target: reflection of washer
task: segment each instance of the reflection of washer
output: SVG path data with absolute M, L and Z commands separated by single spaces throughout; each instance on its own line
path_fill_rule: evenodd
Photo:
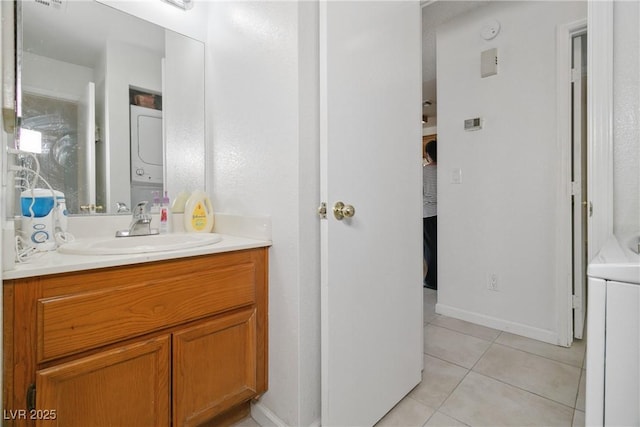
M 163 175 L 162 123 L 162 111 L 133 105 L 130 106 L 131 154 L 131 178 L 132 182 L 152 184 L 161 184 Z

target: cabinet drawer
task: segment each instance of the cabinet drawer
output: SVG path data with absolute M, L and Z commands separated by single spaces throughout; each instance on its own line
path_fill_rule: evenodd
M 39 299 L 37 303 L 37 360 L 41 362 L 118 341 L 246 305 L 254 304 L 256 299 L 256 278 L 255 263 L 246 263 L 224 268 L 217 268 L 169 277 L 143 280 L 129 285 L 119 283 L 110 288 Z

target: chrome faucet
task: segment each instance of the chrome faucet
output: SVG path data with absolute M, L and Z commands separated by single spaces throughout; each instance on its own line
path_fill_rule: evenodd
M 151 229 L 151 223 L 152 217 L 147 211 L 148 201 L 140 201 L 135 207 L 132 212 L 132 219 L 128 230 L 120 230 L 116 232 L 116 237 L 130 237 L 137 236 L 154 235 L 159 233 L 158 229 Z

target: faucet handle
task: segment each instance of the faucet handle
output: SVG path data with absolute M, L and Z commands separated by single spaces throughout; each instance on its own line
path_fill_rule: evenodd
M 128 212 L 129 212 L 129 208 L 127 207 L 126 203 L 122 202 L 116 202 L 117 213 Z
M 142 217 L 146 215 L 148 201 L 139 201 L 133 210 L 133 213 L 134 217 Z

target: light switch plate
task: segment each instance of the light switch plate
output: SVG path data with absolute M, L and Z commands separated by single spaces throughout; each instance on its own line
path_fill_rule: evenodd
M 454 184 L 461 184 L 462 182 L 462 172 L 460 168 L 456 168 L 452 170 L 451 177 L 451 183 Z
M 497 73 L 497 60 L 498 62 L 497 53 L 497 48 L 491 48 L 493 49 L 486 50 L 481 53 L 481 77 L 483 78 L 498 74 Z

